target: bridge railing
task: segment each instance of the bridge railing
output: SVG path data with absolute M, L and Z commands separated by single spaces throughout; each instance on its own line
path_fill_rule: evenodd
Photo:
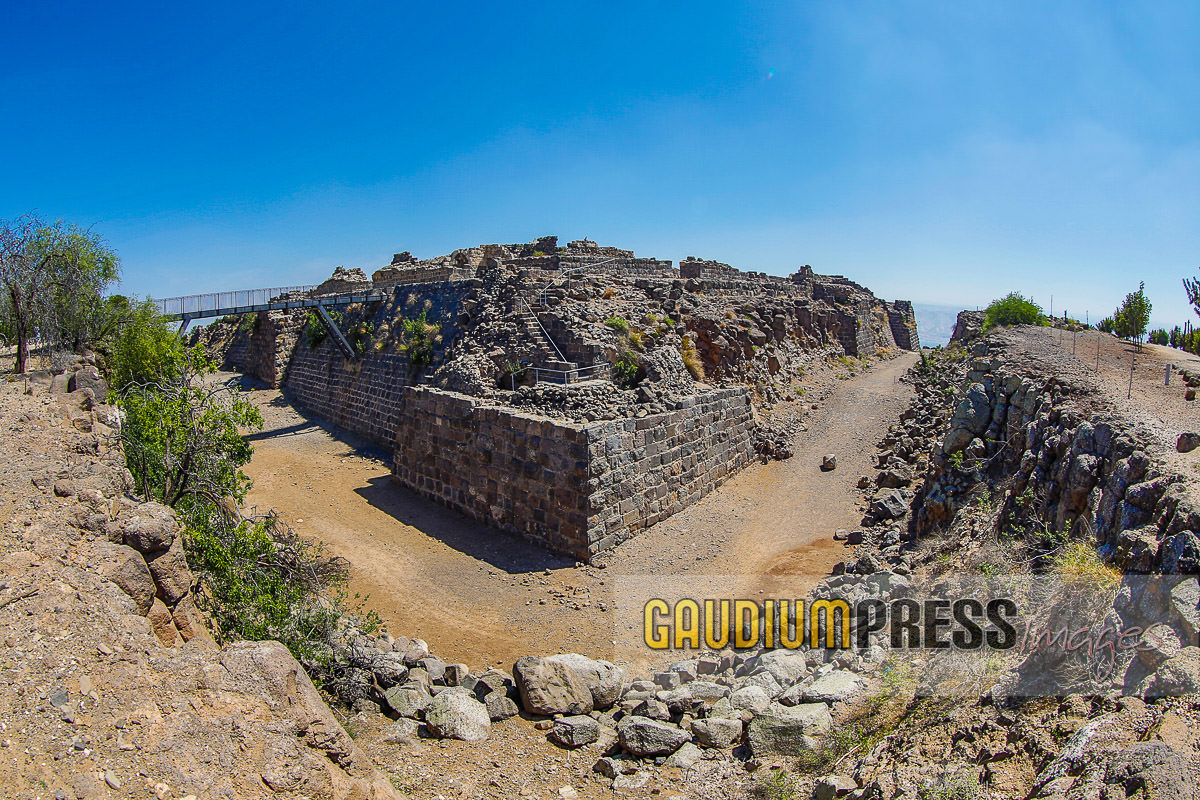
M 211 315 L 214 311 L 244 309 L 268 305 L 273 299 L 288 293 L 310 291 L 317 287 L 309 285 L 208 293 L 178 297 L 158 299 L 154 301 L 159 313 L 165 316 L 184 317 L 193 317 Z

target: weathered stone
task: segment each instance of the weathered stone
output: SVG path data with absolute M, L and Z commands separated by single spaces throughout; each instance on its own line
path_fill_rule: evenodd
M 516 704 L 504 690 L 496 690 L 486 695 L 483 700 L 492 721 L 500 721 L 517 715 L 519 710 Z
M 821 469 L 824 471 L 831 471 L 837 468 L 837 459 L 836 454 L 829 453 L 824 455 L 822 458 Z
M 180 526 L 173 512 L 166 507 L 154 502 L 148 502 L 139 506 L 134 513 L 122 525 L 125 544 L 144 554 L 167 550 L 176 538 Z
M 193 577 L 188 567 L 181 537 L 176 537 L 167 550 L 151 554 L 146 557 L 147 566 L 156 586 L 157 594 L 169 605 L 174 605 L 190 592 Z
M 789 755 L 813 748 L 815 736 L 825 733 L 831 728 L 832 720 L 828 706 L 822 702 L 787 707 L 774 702 L 766 711 L 754 717 L 748 728 L 747 739 L 753 754 L 757 757 L 773 754 Z
M 455 687 L 442 692 L 434 698 L 425 712 L 425 723 L 431 735 L 440 738 L 453 738 L 465 741 L 480 741 L 487 738 L 491 723 L 487 708 L 465 689 Z
M 620 745 L 628 752 L 637 756 L 652 756 L 667 755 L 674 752 L 683 744 L 691 740 L 689 733 L 674 725 L 645 717 L 630 716 L 621 720 L 617 728 Z
M 817 679 L 803 690 L 802 698 L 804 702 L 811 703 L 823 702 L 831 704 L 847 700 L 862 689 L 864 684 L 861 678 L 851 672 L 843 670 L 835 670 Z
M 1185 635 L 1185 643 L 1193 645 L 1200 644 L 1200 579 L 1195 576 L 1189 576 L 1176 585 L 1172 590 L 1170 596 L 1170 611 L 1173 622 L 1180 627 Z
M 384 652 L 371 659 L 370 668 L 378 685 L 385 690 L 400 684 L 407 678 L 408 671 L 403 662 L 402 654 L 391 652 Z
M 878 493 L 872 501 L 871 509 L 877 516 L 883 519 L 893 519 L 903 517 L 907 510 L 907 501 L 899 489 Z
M 1190 432 L 1184 432 L 1178 437 L 1176 446 L 1177 452 L 1184 453 L 1190 452 L 1200 446 L 1200 433 Z
M 844 797 L 858 788 L 856 782 L 851 778 L 839 775 L 829 775 L 820 779 L 815 786 L 813 792 L 813 800 L 836 800 L 836 798 Z
M 403 717 L 420 718 L 432 701 L 431 696 L 423 690 L 411 685 L 392 687 L 385 692 L 384 697 L 387 704 L 395 713 Z
M 593 659 L 579 654 L 569 653 L 549 656 L 546 661 L 568 666 L 582 683 L 587 686 L 592 696 L 593 708 L 597 710 L 605 710 L 611 707 L 619 698 L 626 684 L 627 674 L 626 670 L 609 662 Z
M 708 718 L 696 720 L 692 725 L 691 731 L 694 738 L 699 744 L 713 748 L 722 749 L 730 747 L 741 738 L 743 726 L 739 719 L 729 718 Z
M 729 700 L 733 708 L 757 713 L 765 709 L 770 705 L 771 697 L 764 689 L 758 686 L 751 685 L 741 687 L 731 693 Z
M 86 388 L 93 392 L 97 403 L 105 403 L 108 395 L 108 387 L 106 382 L 100 375 L 99 371 L 93 366 L 86 366 L 71 374 L 68 380 L 67 388 L 68 392 L 75 392 Z
M 537 657 L 523 657 L 514 664 L 514 676 L 524 708 L 527 712 L 544 716 L 559 714 L 586 714 L 594 709 L 592 691 L 578 678 L 574 669 L 566 663 Z
M 598 740 L 600 733 L 600 724 L 590 716 L 582 715 L 575 715 L 560 718 L 555 721 L 550 733 L 550 738 L 557 743 L 565 747 L 572 748 L 580 747 L 589 744 Z
M 156 636 L 161 644 L 165 647 L 173 648 L 183 644 L 183 640 L 174 624 L 171 612 L 160 599 L 154 598 L 151 606 L 146 615 Z
M 1105 769 L 1104 784 L 1119 787 L 1117 793 L 1105 791 L 1102 797 L 1151 797 L 1155 800 L 1196 800 L 1196 777 L 1186 755 L 1177 752 L 1164 742 L 1138 742 L 1110 757 Z
M 789 686 L 807 674 L 808 668 L 806 658 L 803 652 L 783 649 L 764 651 L 758 658 L 757 665 L 771 674 L 780 686 Z
M 1181 696 L 1200 692 L 1200 647 L 1190 646 L 1184 648 L 1177 654 L 1163 663 L 1158 669 L 1150 687 L 1148 695 L 1168 697 Z
M 144 559 L 136 550 L 125 545 L 115 545 L 107 542 L 100 544 L 99 551 L 102 558 L 99 572 L 119 587 L 134 600 L 140 613 L 144 615 L 149 611 L 156 594 L 156 586 Z

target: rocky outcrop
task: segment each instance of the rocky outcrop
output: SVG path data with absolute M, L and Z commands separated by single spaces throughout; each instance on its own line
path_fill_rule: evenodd
M 139 795 L 256 798 L 271 795 L 356 800 L 399 798 L 394 789 L 341 727 L 299 663 L 277 642 L 239 642 L 218 648 L 197 609 L 177 519 L 167 507 L 131 498 L 129 474 L 112 432 L 120 418 L 98 403 L 89 410 L 92 428 L 84 432 L 61 408 L 74 400 L 35 379 L 26 395 L 22 384 L 0 383 L 0 423 L 5 431 L 4 469 L 0 470 L 0 501 L 14 511 L 0 531 L 0 636 L 7 644 L 0 661 L 7 688 L 0 696 L 0 717 L 23 722 L 4 731 L 6 752 L 24 754 L 0 763 L 0 785 L 10 788 L 38 783 L 44 796 L 93 797 Z

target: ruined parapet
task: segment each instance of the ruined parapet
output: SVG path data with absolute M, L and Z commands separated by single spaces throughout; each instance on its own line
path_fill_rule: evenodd
M 711 280 L 730 279 L 736 279 L 744 276 L 744 273 L 728 264 L 712 260 L 699 259 L 690 255 L 679 263 L 679 270 L 682 277 L 686 279 Z
M 564 249 L 564 255 L 579 255 L 594 258 L 625 258 L 630 259 L 634 257 L 634 251 L 606 246 L 602 246 L 586 238 L 569 242 Z
M 889 326 L 896 345 L 904 350 L 915 351 L 920 349 L 920 345 L 913 307 L 910 301 L 898 300 L 886 305 Z
M 471 267 L 461 267 L 446 263 L 407 262 L 400 264 L 393 264 L 376 271 L 373 275 L 371 283 L 375 289 L 388 289 L 399 285 L 436 283 L 468 279 L 474 277 L 475 269 Z
M 982 333 L 985 314 L 981 311 L 964 310 L 957 315 L 955 327 L 950 340 L 951 344 L 957 343 L 961 344 L 969 341 Z
M 524 536 L 551 550 L 586 560 L 698 501 L 751 461 L 754 455 L 751 433 L 754 422 L 748 392 L 743 388 L 720 389 L 680 400 L 671 411 L 645 416 L 584 424 L 567 423 L 490 404 L 466 395 L 422 387 L 403 389 L 404 403 L 397 428 L 393 474 L 399 483 L 427 497 L 496 528 Z
M 348 269 L 342 266 L 337 266 L 331 277 L 318 286 L 311 294 L 318 296 L 344 293 L 363 290 L 371 288 L 371 282 L 361 268 L 354 268 Z

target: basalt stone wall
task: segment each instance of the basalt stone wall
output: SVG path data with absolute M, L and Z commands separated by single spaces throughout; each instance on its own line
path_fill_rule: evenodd
M 697 502 L 750 462 L 754 455 L 752 440 L 753 416 L 749 395 L 745 388 L 732 388 L 713 391 L 683 400 L 677 409 L 640 418 L 594 423 L 586 427 L 589 445 L 588 482 L 596 487 L 589 499 L 589 551 L 596 554 Z
M 377 328 L 394 319 L 397 313 L 410 317 L 424 311 L 428 320 L 438 325 L 441 342 L 435 346 L 432 365 L 424 369 L 414 369 L 407 355 L 389 350 L 381 352 L 371 349 L 358 358 L 347 360 L 331 339 L 327 338 L 314 349 L 298 335 L 291 340 L 286 367 L 280 368 L 281 385 L 291 400 L 317 416 L 382 447 L 391 447 L 399 424 L 404 389 L 418 383 L 435 368 L 458 333 L 458 322 L 463 300 L 471 289 L 471 280 L 427 284 L 414 284 L 397 287 L 391 299 L 369 313 Z M 308 315 L 299 314 L 301 321 Z
M 910 301 L 897 300 L 887 306 L 888 322 L 896 345 L 903 349 L 913 351 L 918 350 L 920 346 L 913 307 Z
M 394 478 L 401 484 L 429 498 L 497 528 L 522 535 L 553 550 L 583 559 L 589 558 L 587 477 L 588 441 L 583 428 L 484 404 L 479 398 L 423 387 L 403 390 L 404 403 L 395 431 Z
M 394 475 L 399 483 L 491 526 L 522 535 L 554 551 L 585 560 L 693 504 L 753 459 L 751 406 L 745 388 L 717 390 L 682 402 L 675 410 L 639 418 L 574 425 L 487 405 L 474 397 L 420 387 L 402 390 L 403 406 L 396 429 Z

